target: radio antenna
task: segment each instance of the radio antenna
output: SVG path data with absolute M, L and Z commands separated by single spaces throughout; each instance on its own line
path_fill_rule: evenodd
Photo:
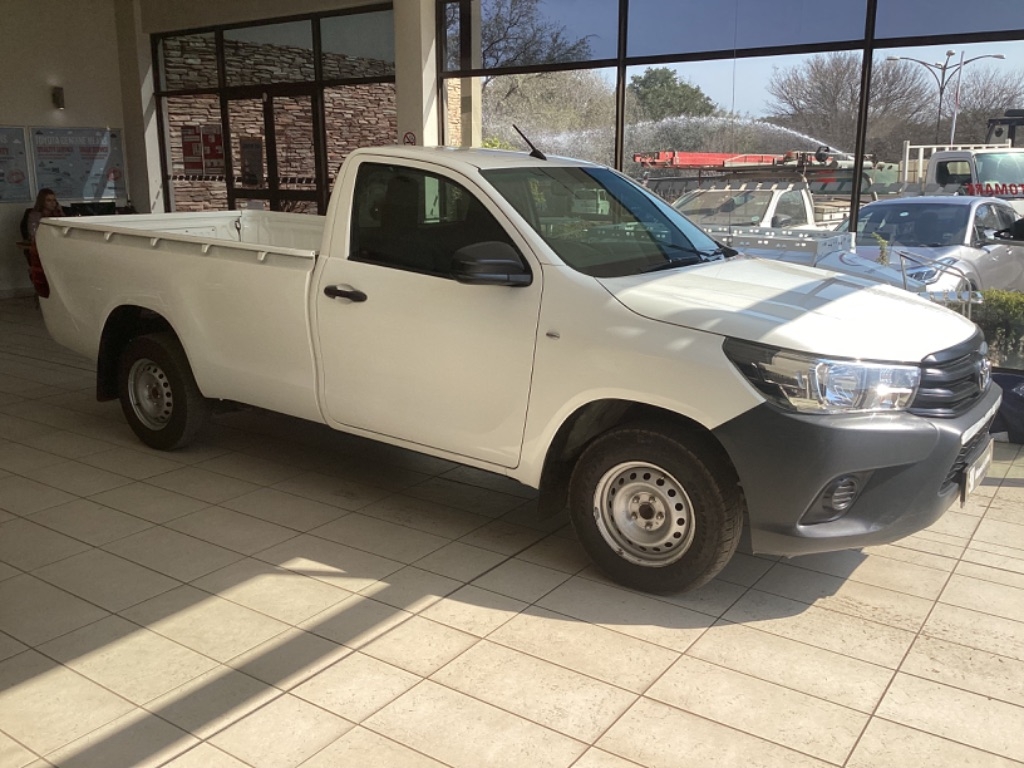
M 523 131 L 516 125 L 512 124 L 513 127 L 519 134 L 531 150 L 530 155 L 531 156 L 541 160 L 548 160 L 544 153 L 537 149 Z

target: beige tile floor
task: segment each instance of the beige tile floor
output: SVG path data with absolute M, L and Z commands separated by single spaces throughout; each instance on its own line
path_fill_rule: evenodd
M 964 509 L 954 508 L 931 529 L 889 546 L 788 561 L 739 554 L 721 577 L 694 595 L 654 597 L 618 589 L 593 572 L 563 520 L 537 521 L 529 490 L 470 469 L 333 433 L 320 427 L 258 412 L 226 413 L 197 445 L 177 454 L 150 452 L 130 435 L 116 403 L 94 403 L 91 365 L 50 342 L 31 299 L 0 300 L 0 766 L 344 768 L 637 768 L 715 767 L 1002 768 L 1024 764 L 1024 456 L 1018 446 L 1001 444 L 991 478 Z

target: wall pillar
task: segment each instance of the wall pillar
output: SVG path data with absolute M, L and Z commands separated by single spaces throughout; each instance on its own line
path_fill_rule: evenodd
M 394 4 L 396 66 L 397 142 L 428 146 L 437 146 L 440 138 L 438 115 L 437 43 L 435 33 L 436 7 L 435 0 L 404 0 Z
M 154 94 L 155 84 L 149 35 L 142 29 L 140 0 L 115 0 L 115 14 L 118 45 L 118 63 L 121 81 L 122 112 L 124 116 L 123 135 L 123 146 L 128 177 L 128 191 L 132 203 L 139 212 L 164 211 L 164 206 L 156 113 L 157 103 Z

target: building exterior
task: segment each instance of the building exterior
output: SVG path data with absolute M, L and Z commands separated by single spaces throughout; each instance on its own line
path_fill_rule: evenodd
M 977 141 L 987 118 L 1024 105 L 1024 4 L 1010 0 L 770 0 L 733 0 L 716 4 L 643 0 L 407 0 L 370 4 L 344 0 L 214 2 L 139 0 L 53 0 L 43 17 L 31 0 L 2 0 L 7 43 L 0 52 L 0 139 L 25 145 L 0 155 L 0 227 L 10 234 L 0 253 L 0 297 L 28 291 L 17 223 L 41 185 L 68 182 L 61 202 L 105 202 L 142 211 L 257 206 L 322 214 L 337 166 L 352 147 L 374 143 L 459 144 L 523 148 L 513 123 L 547 151 L 586 157 L 639 175 L 632 154 L 662 150 L 778 153 L 827 145 L 834 150 L 894 163 L 902 142 Z M 84 142 L 89 148 L 72 148 L 83 179 L 65 178 L 72 163 L 60 141 Z M 661 111 L 658 96 L 682 100 Z

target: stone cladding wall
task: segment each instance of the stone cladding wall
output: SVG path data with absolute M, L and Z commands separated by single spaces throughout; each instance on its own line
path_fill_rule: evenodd
M 394 83 L 371 83 L 324 87 L 324 103 L 328 153 L 328 171 L 331 181 L 346 155 L 356 147 L 393 144 L 398 140 Z M 172 183 L 176 211 L 218 210 L 227 208 L 226 182 L 221 178 L 185 173 L 181 132 L 183 126 L 221 125 L 219 98 L 213 94 L 167 97 L 166 125 L 168 129 Z M 309 50 L 225 40 L 228 81 L 230 85 L 257 85 L 281 82 L 304 82 L 313 80 L 312 55 Z M 274 112 L 280 177 L 309 178 L 309 183 L 298 180 L 282 184 L 291 188 L 314 189 L 313 116 L 309 97 L 275 97 Z M 216 69 L 212 35 L 194 35 L 169 39 L 164 45 L 164 88 L 171 90 L 216 86 Z M 262 103 L 257 99 L 230 101 L 229 118 L 234 140 L 232 159 L 237 178 L 241 166 L 236 143 L 239 137 L 264 137 Z M 393 75 L 393 65 L 383 61 L 326 54 L 323 73 L 327 79 L 385 76 Z

